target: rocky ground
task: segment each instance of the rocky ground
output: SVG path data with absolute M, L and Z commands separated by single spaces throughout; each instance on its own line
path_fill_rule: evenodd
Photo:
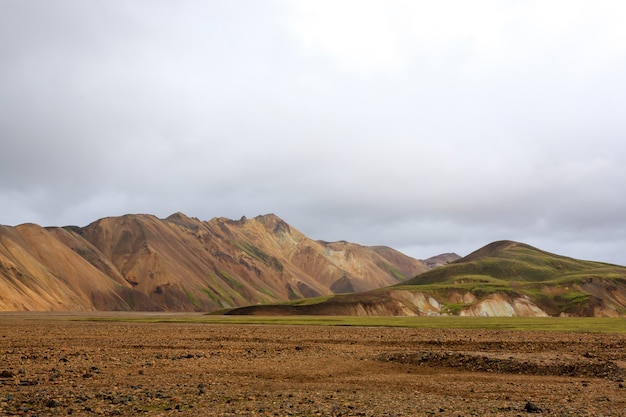
M 17 315 L 0 315 L 0 415 L 159 416 L 462 416 L 626 416 L 626 335 L 557 333 L 506 331 L 286 326 L 83 322 Z

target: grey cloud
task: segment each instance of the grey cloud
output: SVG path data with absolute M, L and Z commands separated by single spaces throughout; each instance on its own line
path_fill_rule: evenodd
M 441 252 L 456 251 L 463 255 L 495 239 L 517 239 L 558 253 L 624 264 L 626 171 L 626 125 L 621 114 L 626 94 L 626 42 L 614 13 L 620 2 L 581 5 L 583 20 L 568 12 L 558 17 L 543 3 L 535 9 L 510 1 L 497 6 L 481 2 L 471 11 L 457 1 L 443 7 L 394 2 L 362 4 L 344 1 L 327 10 L 326 2 L 119 2 L 66 0 L 55 2 L 0 2 L 0 138 L 0 223 L 85 224 L 103 216 L 147 211 L 163 217 L 179 210 L 205 220 L 217 215 L 235 218 L 273 212 L 314 238 L 393 246 L 421 259 Z M 448 8 L 468 12 L 467 20 L 448 12 Z

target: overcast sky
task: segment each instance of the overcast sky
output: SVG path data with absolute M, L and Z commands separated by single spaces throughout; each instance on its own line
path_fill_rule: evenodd
M 146 212 L 162 218 L 179 211 L 202 220 L 274 213 L 312 238 L 391 246 L 418 259 L 449 251 L 464 255 L 496 239 L 515 239 L 558 254 L 626 265 L 626 3 L 620 0 L 454 1 L 337 0 L 286 1 L 254 0 L 174 1 L 0 0 L 0 224 L 84 225 L 103 217 Z

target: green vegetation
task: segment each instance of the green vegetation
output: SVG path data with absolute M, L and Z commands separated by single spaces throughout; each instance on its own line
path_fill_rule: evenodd
M 290 308 L 283 310 L 287 312 L 302 311 L 312 315 L 315 311 L 334 313 L 355 311 L 349 308 L 357 303 L 367 308 L 393 302 L 393 289 L 427 294 L 442 303 L 441 313 L 454 317 L 474 303 L 460 302 L 460 296 L 470 292 L 477 303 L 494 294 L 499 294 L 512 300 L 525 297 L 548 314 L 554 317 L 564 314 L 577 316 L 593 314 L 593 308 L 602 304 L 601 295 L 603 291 L 613 291 L 626 285 L 626 267 L 588 261 L 583 261 L 547 253 L 523 244 L 504 241 L 491 244 L 456 262 L 429 271 L 394 286 L 361 293 L 353 293 L 294 300 L 277 304 L 285 306 L 300 307 L 326 304 L 320 308 L 305 308 L 301 310 Z M 399 278 L 403 275 L 393 267 L 387 264 L 386 269 Z M 612 305 L 610 301 L 606 305 L 612 309 L 624 307 Z M 450 322 L 440 321 L 434 323 L 443 323 L 447 326 Z M 499 323 L 519 323 L 512 321 L 504 321 Z M 256 253 L 249 246 L 248 251 Z M 292 288 L 292 294 L 299 295 Z M 284 320 L 293 320 L 285 316 Z M 540 322 L 532 321 L 533 325 Z
M 518 289 L 516 283 L 497 279 L 487 276 L 466 275 L 461 277 L 457 281 L 451 282 L 436 283 L 420 285 L 401 284 L 393 287 L 394 289 L 425 292 L 441 295 L 445 294 L 451 290 L 456 290 L 471 291 L 483 295 L 487 295 L 495 293 L 512 292 Z
M 578 283 L 591 276 L 606 278 L 626 278 L 626 268 L 604 263 L 578 260 L 548 253 L 526 245 L 510 242 L 503 248 L 496 246 L 491 252 L 486 248 L 480 249 L 485 253 L 480 253 L 463 262 L 458 262 L 434 269 L 411 279 L 400 285 L 443 285 L 464 288 L 472 287 L 466 284 L 475 283 L 481 279 L 489 280 L 498 287 L 505 287 L 513 281 L 520 283 L 544 283 L 555 284 Z
M 561 311 L 566 311 L 572 308 L 582 309 L 586 308 L 589 302 L 589 294 L 584 293 L 577 291 L 570 291 L 568 292 L 554 297 L 555 302 L 559 305 Z
M 281 305 L 285 305 L 302 306 L 319 304 L 325 302 L 330 301 L 328 300 L 341 296 L 339 295 L 335 296 L 329 295 L 328 296 L 324 296 L 308 298 L 304 298 L 280 303 Z
M 268 303 L 272 301 L 275 301 L 279 299 L 276 295 L 270 288 L 262 286 L 257 285 L 253 285 L 254 288 L 261 293 L 269 297 L 269 299 L 265 300 L 261 300 L 262 303 Z
M 225 316 L 192 314 L 168 315 L 161 315 L 157 313 L 128 313 L 127 316 L 114 315 L 108 316 L 87 316 L 70 318 L 74 320 L 116 322 L 167 323 L 196 323 L 228 325 L 238 324 L 271 325 L 309 325 L 332 326 L 365 326 L 450 329 L 480 329 L 503 330 L 578 332 L 591 333 L 626 333 L 626 320 L 618 318 L 547 318 L 543 317 L 527 318 L 495 317 L 459 317 L 455 316 L 439 317 L 379 317 L 329 316 Z
M 222 301 L 215 296 L 214 292 L 207 288 L 202 288 L 201 291 L 207 295 L 215 304 L 222 308 L 224 307 Z
M 569 312 L 580 312 L 588 306 L 590 294 L 573 289 L 569 286 L 555 284 L 550 282 L 533 283 L 496 281 L 497 282 L 465 282 L 461 284 L 448 284 L 414 285 L 394 286 L 395 289 L 417 292 L 429 293 L 437 298 L 445 299 L 448 293 L 455 290 L 470 292 L 480 300 L 492 294 L 504 294 L 512 297 L 527 296 L 538 305 L 550 309 L 549 313 L 555 316 Z M 442 313 L 456 315 L 470 304 L 456 304 L 452 303 L 443 305 Z M 557 294 L 550 294 L 550 290 L 544 293 L 544 288 L 551 288 Z
M 441 310 L 443 314 L 455 315 L 455 316 L 459 314 L 462 310 L 470 306 L 469 304 L 461 303 L 451 303 L 449 304 L 444 304 Z
M 243 284 L 238 280 L 232 277 L 228 272 L 223 270 L 219 270 L 218 273 L 219 271 L 220 276 L 224 278 L 233 289 L 241 289 L 243 288 Z
M 430 293 L 444 299 L 451 291 L 470 292 L 480 299 L 495 293 L 517 296 L 527 296 L 539 304 L 549 309 L 552 316 L 565 312 L 582 312 L 589 304 L 589 294 L 580 290 L 581 286 L 589 285 L 595 280 L 612 280 L 616 282 L 626 283 L 626 268 L 620 266 L 597 262 L 578 260 L 545 252 L 524 244 L 504 241 L 491 244 L 479 250 L 460 261 L 428 271 L 393 287 L 397 289 Z M 449 305 L 446 311 L 450 314 L 457 314 L 462 307 L 457 305 Z
M 243 284 L 234 278 L 226 271 L 219 270 L 220 277 L 218 277 L 209 271 L 208 276 L 214 284 L 208 288 L 214 292 L 211 293 L 203 291 L 214 300 L 217 300 L 216 294 L 223 301 L 217 301 L 217 304 L 223 307 L 225 302 L 232 306 L 240 304 L 241 302 L 245 302 L 244 297 L 237 291 L 244 288 Z M 235 301 L 239 301 L 239 303 Z
M 281 273 L 284 267 L 282 263 L 275 257 L 271 256 L 264 252 L 260 249 L 254 246 L 244 242 L 239 242 L 234 245 L 240 249 L 251 257 L 259 260 L 263 263 L 275 269 Z
M 199 303 L 197 298 L 194 293 L 185 289 L 184 288 L 184 292 L 187 297 L 193 306 L 197 309 L 199 308 Z
M 407 279 L 408 277 L 391 265 L 386 263 L 384 265 L 389 272 L 397 279 L 403 281 Z

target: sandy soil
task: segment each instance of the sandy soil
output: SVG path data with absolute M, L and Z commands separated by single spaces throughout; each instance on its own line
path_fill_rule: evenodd
M 606 335 L 526 332 L 372 328 L 79 322 L 24 315 L 0 315 L 0 415 L 161 416 L 521 416 L 530 415 L 563 416 L 626 416 L 626 335 Z

